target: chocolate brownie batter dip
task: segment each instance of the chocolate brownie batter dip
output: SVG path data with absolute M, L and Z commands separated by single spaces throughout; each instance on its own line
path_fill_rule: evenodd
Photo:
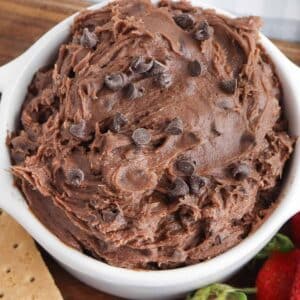
M 157 7 L 146 0 L 125 0 L 114 2 L 100 10 L 82 12 L 74 22 L 70 39 L 61 46 L 54 66 L 38 71 L 30 86 L 21 113 L 20 129 L 11 135 L 8 142 L 14 164 L 12 171 L 34 214 L 66 244 L 112 265 L 128 268 L 161 269 L 172 268 L 196 263 L 211 258 L 237 244 L 259 225 L 275 206 L 284 165 L 292 151 L 294 139 L 287 134 L 280 104 L 282 97 L 280 86 L 270 61 L 258 43 L 259 18 L 253 17 L 232 19 L 216 14 L 213 10 L 196 9 L 186 2 L 174 3 L 162 0 Z

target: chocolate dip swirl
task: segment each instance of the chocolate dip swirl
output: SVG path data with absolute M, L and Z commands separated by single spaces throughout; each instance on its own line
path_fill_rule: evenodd
M 159 269 L 172 268 L 196 263 L 218 255 L 238 243 L 260 224 L 275 206 L 284 166 L 292 151 L 294 139 L 287 134 L 281 106 L 282 96 L 280 84 L 269 59 L 258 42 L 259 17 L 229 19 L 212 11 L 193 7 L 186 2 L 161 1 L 156 7 L 146 0 L 120 0 L 94 11 L 84 11 L 76 17 L 69 40 L 61 46 L 55 64 L 37 72 L 29 88 L 20 116 L 20 128 L 8 138 L 8 142 L 13 162 L 12 172 L 32 211 L 44 224 L 66 244 L 112 265 L 128 268 Z

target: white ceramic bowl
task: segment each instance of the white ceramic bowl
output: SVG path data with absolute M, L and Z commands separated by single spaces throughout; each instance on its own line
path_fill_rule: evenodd
M 232 249 L 208 261 L 186 267 L 171 270 L 155 271 L 141 271 L 129 270 L 111 266 L 99 261 L 68 247 L 42 225 L 29 209 L 22 195 L 13 183 L 13 178 L 9 171 L 11 165 L 6 142 L 7 133 L 13 131 L 28 86 L 37 70 L 51 61 L 59 46 L 67 38 L 74 16 L 71 16 L 48 32 L 21 56 L 10 63 L 0 68 L 0 90 L 2 94 L 2 101 L 0 105 L 0 177 L 1 189 L 0 206 L 19 222 L 33 237 L 44 248 L 62 265 L 77 278 L 89 285 L 111 294 L 132 299 L 173 299 L 194 289 L 214 282 L 221 281 L 236 271 L 254 256 L 271 238 L 280 227 L 294 214 L 300 210 L 300 142 L 297 142 L 289 170 L 285 177 L 285 182 L 280 195 L 280 202 L 277 208 L 258 230 Z M 300 69 L 293 64 L 265 37 L 261 35 L 261 42 L 272 59 L 284 90 L 284 106 L 286 115 L 289 121 L 291 135 L 300 135 Z M 89 8 L 96 9 L 106 5 L 109 1 L 105 0 Z M 199 5 L 198 0 L 192 1 L 195 6 Z M 231 16 L 223 11 L 217 10 L 217 12 Z

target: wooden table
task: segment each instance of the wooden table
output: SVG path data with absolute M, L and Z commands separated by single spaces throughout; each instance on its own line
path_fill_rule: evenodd
M 55 24 L 76 11 L 88 6 L 88 2 L 80 0 L 0 0 L 0 65 L 4 64 L 19 55 L 25 50 L 44 33 Z M 41 250 L 48 266 L 57 284 L 66 300 L 79 300 L 83 299 L 94 300 L 118 300 L 116 298 L 97 291 L 78 281 L 62 269 L 45 251 Z M 280 41 L 275 41 L 279 48 L 292 60 L 300 66 L 300 43 L 292 43 Z

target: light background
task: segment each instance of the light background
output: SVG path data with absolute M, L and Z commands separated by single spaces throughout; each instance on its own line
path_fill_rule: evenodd
M 204 3 L 213 5 L 213 6 L 227 10 L 239 16 L 244 15 L 258 15 L 263 17 L 264 23 L 262 30 L 267 36 L 284 40 L 296 41 L 300 41 L 300 0 L 200 0 L 198 4 Z M 93 2 L 99 2 L 99 0 L 90 0 Z

